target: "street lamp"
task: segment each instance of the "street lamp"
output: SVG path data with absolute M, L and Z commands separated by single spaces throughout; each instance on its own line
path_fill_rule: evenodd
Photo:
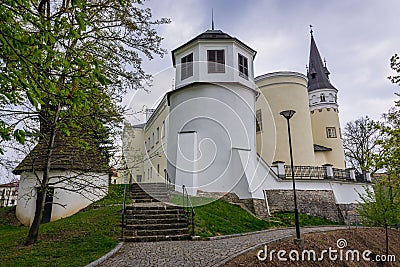
M 300 230 L 298 214 L 297 201 L 295 185 L 294 172 L 293 159 L 292 146 L 291 137 L 290 120 L 292 116 L 297 112 L 293 110 L 286 110 L 279 113 L 287 120 L 288 135 L 289 139 L 290 158 L 292 178 L 293 187 L 294 203 L 295 218 L 296 232 L 296 240 L 299 244 L 303 244 L 300 236 Z

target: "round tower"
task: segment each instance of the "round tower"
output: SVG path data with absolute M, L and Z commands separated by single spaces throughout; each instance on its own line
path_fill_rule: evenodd
M 331 164 L 335 168 L 345 168 L 345 163 L 344 152 L 341 134 L 341 130 L 338 113 L 339 113 L 337 99 L 338 90 L 331 84 L 329 77 L 330 73 L 326 65 L 326 61 L 323 62 L 314 39 L 312 31 L 311 32 L 311 40 L 309 62 L 307 73 L 308 81 L 308 94 L 311 117 L 312 130 L 314 143 L 315 159 L 317 165 Z
M 297 72 L 282 71 L 262 75 L 255 78 L 255 82 L 261 93 L 256 104 L 256 113 L 261 121 L 257 130 L 257 150 L 266 162 L 270 164 L 277 161 L 283 161 L 286 165 L 290 165 L 289 146 L 286 119 L 279 114 L 284 110 L 294 110 L 297 112 L 290 121 L 292 133 L 293 156 L 294 164 L 302 166 L 314 166 L 315 162 L 313 147 L 313 142 L 310 117 L 308 105 L 307 84 L 307 79 L 305 75 Z

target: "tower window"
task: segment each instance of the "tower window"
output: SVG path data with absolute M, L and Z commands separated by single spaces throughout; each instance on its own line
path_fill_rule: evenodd
M 156 144 L 160 143 L 159 142 L 160 135 L 160 131 L 159 127 L 157 127 L 156 132 Z
M 336 128 L 334 127 L 326 127 L 326 130 L 327 138 L 337 138 Z
M 208 71 L 208 73 L 225 73 L 225 61 L 224 50 L 207 50 Z
M 322 102 L 326 102 L 326 99 L 324 94 L 322 93 L 320 96 L 321 103 Z
M 256 111 L 256 132 L 258 132 L 262 131 L 262 116 L 261 109 L 260 109 Z
M 242 55 L 240 54 L 238 54 L 238 63 L 239 75 L 242 77 L 246 79 L 248 79 L 248 59 Z
M 193 53 L 181 58 L 181 80 L 183 80 L 189 77 L 193 76 Z

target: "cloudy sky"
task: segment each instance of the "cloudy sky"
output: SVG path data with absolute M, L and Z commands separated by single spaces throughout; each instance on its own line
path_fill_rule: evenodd
M 400 51 L 400 21 L 399 16 L 400 0 L 384 0 L 380 1 L 368 0 L 329 1 L 305 0 L 300 1 L 290 0 L 260 0 L 250 1 L 228 0 L 152 0 L 146 3 L 152 10 L 154 17 L 167 17 L 171 19 L 171 23 L 158 28 L 160 35 L 164 38 L 163 45 L 168 51 L 167 55 L 161 59 L 157 58 L 149 62 L 144 62 L 145 70 L 154 75 L 156 84 L 149 95 L 137 91 L 133 99 L 129 97 L 136 111 L 144 105 L 151 107 L 158 98 L 171 87 L 173 76 L 172 62 L 170 51 L 206 30 L 211 28 L 211 11 L 213 7 L 215 27 L 239 39 L 257 51 L 256 59 L 254 63 L 256 76 L 270 72 L 286 70 L 305 73 L 305 67 L 308 63 L 310 41 L 309 24 L 314 25 L 314 36 L 321 54 L 327 60 L 331 81 L 339 91 L 339 99 L 341 123 L 344 127 L 346 122 L 367 115 L 374 119 L 379 119 L 382 113 L 387 111 L 393 104 L 398 87 L 390 83 L 386 77 L 393 73 L 389 65 L 390 56 Z
M 255 0 L 251 1 L 237 0 L 152 0 L 145 3 L 152 11 L 155 18 L 166 17 L 171 18 L 171 24 L 158 27 L 159 34 L 164 38 L 163 45 L 168 51 L 164 58 L 157 58 L 151 61 L 144 61 L 144 67 L 147 72 L 153 74 L 155 84 L 148 95 L 141 90 L 126 96 L 125 102 L 132 104 L 132 113 L 141 110 L 143 106 L 152 107 L 163 94 L 172 87 L 173 71 L 170 51 L 203 32 L 211 28 L 211 9 L 214 9 L 215 27 L 241 40 L 258 52 L 254 63 L 256 76 L 275 71 L 289 70 L 305 73 L 305 67 L 308 62 L 310 40 L 309 25 L 314 25 L 314 36 L 321 54 L 327 61 L 332 83 L 339 91 L 340 114 L 342 127 L 349 121 L 367 115 L 374 119 L 379 119 L 382 113 L 387 111 L 393 105 L 394 93 L 400 91 L 396 85 L 391 84 L 387 77 L 393 73 L 389 66 L 389 59 L 394 54 L 400 52 L 400 21 L 399 16 L 400 0 L 340 0 L 332 1 L 310 0 Z M 0 183 L 9 179 L 0 169 Z M 136 123 L 142 118 L 137 114 Z

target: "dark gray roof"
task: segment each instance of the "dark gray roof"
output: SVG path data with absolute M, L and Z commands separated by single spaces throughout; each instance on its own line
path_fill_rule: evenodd
M 314 144 L 314 151 L 317 152 L 328 151 L 332 151 L 332 148 L 327 147 L 320 145 Z
M 188 45 L 197 40 L 233 40 L 239 43 L 251 51 L 255 54 L 257 52 L 251 48 L 247 45 L 238 39 L 234 37 L 232 37 L 226 33 L 225 33 L 220 30 L 206 30 L 208 31 L 202 33 L 184 44 L 175 49 L 171 51 L 173 63 L 174 67 L 175 65 L 175 60 L 174 55 L 176 51 Z
M 132 126 L 132 128 L 138 128 L 143 129 L 144 128 L 146 124 L 144 123 L 140 124 L 137 124 Z
M 313 35 L 311 35 L 311 39 L 310 52 L 308 70 L 307 76 L 308 78 L 308 91 L 311 91 L 319 89 L 333 89 L 337 90 L 331 83 L 329 79 L 329 75 L 330 73 L 325 64 L 324 65 L 316 44 Z
M 53 149 L 51 164 L 51 170 L 77 170 L 87 172 L 108 173 L 110 168 L 106 159 L 102 156 L 100 151 L 90 144 L 89 138 L 85 138 L 86 143 L 89 143 L 89 148 L 85 148 L 77 144 L 77 138 L 69 137 L 59 134 L 55 140 L 54 151 Z M 46 139 L 44 136 L 39 142 L 12 172 L 17 175 L 18 175 L 25 171 L 31 172 L 34 171 L 42 171 L 45 167 L 45 159 L 47 144 Z M 82 135 L 78 138 L 82 140 Z

